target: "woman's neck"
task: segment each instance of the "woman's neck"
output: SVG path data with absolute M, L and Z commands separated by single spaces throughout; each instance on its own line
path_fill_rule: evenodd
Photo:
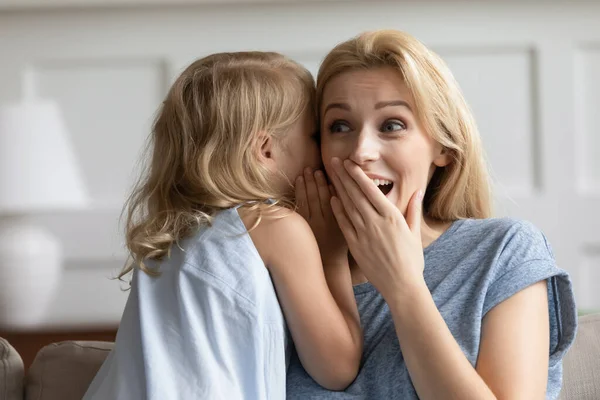
M 421 239 L 423 248 L 427 247 L 436 240 L 451 226 L 452 222 L 445 222 L 429 218 L 430 217 L 423 217 L 421 223 Z M 351 254 L 349 252 L 349 263 L 353 285 L 364 283 L 368 281 L 362 272 Z

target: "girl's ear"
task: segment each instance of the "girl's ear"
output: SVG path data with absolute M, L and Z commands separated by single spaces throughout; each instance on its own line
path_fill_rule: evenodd
M 274 146 L 275 148 L 274 140 L 271 135 L 269 135 L 266 133 L 261 133 L 258 137 L 257 143 L 259 148 L 258 149 L 258 153 L 260 162 L 264 164 L 267 168 L 272 169 L 276 169 L 276 165 L 274 157 Z

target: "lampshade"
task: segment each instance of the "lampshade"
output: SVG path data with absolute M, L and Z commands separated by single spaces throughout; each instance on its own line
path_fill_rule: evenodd
M 0 107 L 0 214 L 16 214 L 78 208 L 87 204 L 87 197 L 71 143 L 64 124 L 58 105 L 51 101 L 35 99 L 36 100 L 25 100 L 17 104 Z

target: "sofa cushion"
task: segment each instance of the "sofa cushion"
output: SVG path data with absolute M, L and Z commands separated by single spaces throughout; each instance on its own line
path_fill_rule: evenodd
M 24 366 L 22 359 L 16 350 L 4 339 L 0 337 L 0 400 L 22 400 L 23 394 Z
M 575 341 L 563 360 L 563 387 L 560 400 L 596 400 L 600 399 L 600 314 L 580 316 L 577 334 Z
M 114 345 L 113 343 L 105 342 L 81 341 L 66 341 L 48 345 L 41 349 L 36 356 L 28 372 L 26 379 L 25 400 L 81 400 L 93 378 Z

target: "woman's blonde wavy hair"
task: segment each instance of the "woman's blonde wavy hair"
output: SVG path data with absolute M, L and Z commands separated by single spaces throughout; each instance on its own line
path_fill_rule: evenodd
M 380 30 L 362 34 L 338 45 L 328 54 L 321 65 L 317 79 L 317 110 L 321 111 L 323 93 L 328 81 L 345 72 L 362 69 L 367 70 L 391 66 L 401 74 L 415 101 L 417 118 L 425 130 L 435 140 L 451 155 L 452 161 L 448 166 L 437 168 L 426 190 L 424 201 L 424 212 L 430 217 L 444 221 L 451 221 L 463 218 L 488 218 L 491 214 L 491 194 L 489 176 L 479 133 L 471 111 L 466 102 L 454 77 L 442 59 L 409 34 L 393 30 Z
M 149 260 L 160 260 L 167 256 L 173 243 L 189 235 L 201 225 L 209 224 L 216 211 L 250 203 L 261 213 L 270 207 L 265 202 L 275 199 L 275 204 L 288 204 L 272 185 L 272 174 L 259 162 L 260 142 L 266 133 L 277 140 L 291 128 L 306 112 L 314 110 L 315 89 L 313 77 L 306 68 L 280 54 L 271 52 L 237 52 L 214 54 L 198 60 L 185 69 L 172 85 L 156 117 L 149 140 L 146 161 L 148 168 L 140 178 L 124 207 L 123 214 L 126 218 L 126 243 L 130 256 L 119 276 L 121 278 L 136 266 L 153 276 L 158 273 L 145 263 Z

